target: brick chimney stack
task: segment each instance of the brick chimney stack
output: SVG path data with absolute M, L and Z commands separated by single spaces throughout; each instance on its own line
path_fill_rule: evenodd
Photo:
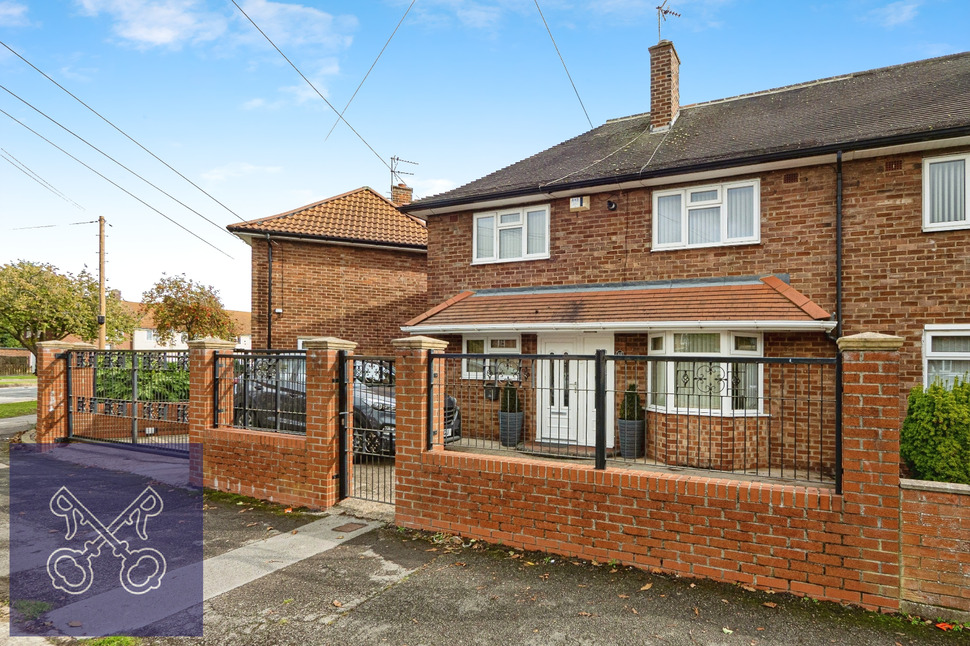
M 412 188 L 403 183 L 400 183 L 391 187 L 391 202 L 398 206 L 410 204 L 412 200 L 413 190 Z
M 679 69 L 680 61 L 672 42 L 668 40 L 661 40 L 659 43 L 649 48 L 651 60 L 651 105 L 650 112 L 652 129 L 656 130 L 669 127 L 679 112 Z

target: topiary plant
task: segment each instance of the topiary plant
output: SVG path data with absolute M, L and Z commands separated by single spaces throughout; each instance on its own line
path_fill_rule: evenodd
M 500 406 L 500 411 L 504 413 L 517 413 L 522 411 L 516 388 L 511 382 L 506 382 L 501 393 Z
M 638 421 L 644 419 L 644 414 L 641 395 L 637 392 L 637 386 L 635 382 L 631 382 L 625 392 L 619 410 L 619 419 L 634 421 Z
M 920 385 L 912 390 L 909 397 L 907 415 L 902 427 L 900 439 L 900 453 L 916 478 L 926 480 L 970 484 L 970 382 L 957 379 L 951 389 L 936 381 L 925 390 Z

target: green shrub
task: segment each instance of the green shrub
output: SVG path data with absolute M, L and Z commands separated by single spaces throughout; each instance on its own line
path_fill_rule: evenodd
M 189 397 L 189 372 L 173 362 L 160 367 L 147 368 L 140 364 L 138 374 L 138 401 L 163 401 L 176 402 L 187 401 Z M 130 367 L 107 367 L 99 364 L 96 369 L 96 397 L 105 399 L 130 400 L 132 393 L 132 372 Z
M 516 387 L 510 382 L 506 382 L 502 390 L 500 405 L 500 411 L 504 413 L 517 413 L 522 411 L 518 396 Z
M 644 415 L 642 399 L 638 392 L 636 383 L 630 383 L 621 402 L 618 418 L 623 420 L 638 421 L 644 419 Z
M 901 455 L 916 478 L 926 480 L 970 484 L 970 382 L 957 380 L 950 390 L 937 381 L 927 388 L 915 387 L 909 395 L 907 415 L 902 428 L 900 443 Z

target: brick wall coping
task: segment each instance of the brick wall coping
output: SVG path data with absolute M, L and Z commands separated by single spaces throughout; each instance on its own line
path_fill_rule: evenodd
M 411 336 L 392 340 L 391 342 L 394 347 L 398 349 L 435 350 L 443 350 L 447 348 L 448 342 L 425 336 Z
M 970 495 L 970 485 L 955 483 L 942 482 L 908 479 L 900 478 L 900 489 L 931 491 L 943 493 L 947 493 L 965 495 Z
M 203 339 L 193 340 L 188 341 L 187 345 L 189 349 L 213 349 L 217 350 L 230 349 L 234 349 L 236 345 L 234 341 L 229 341 L 212 337 L 208 337 Z
M 315 349 L 327 351 L 330 350 L 338 351 L 343 350 L 348 351 L 352 351 L 359 345 L 355 342 L 349 341 L 333 337 L 318 337 L 303 340 L 303 347 L 308 350 Z
M 898 350 L 903 344 L 905 340 L 901 337 L 872 332 L 867 332 L 839 338 L 837 342 L 840 351 L 867 350 Z
M 48 341 L 38 342 L 37 345 L 38 349 L 68 350 L 73 349 L 83 349 L 94 348 L 95 346 L 85 343 L 73 343 L 57 340 L 59 341 Z

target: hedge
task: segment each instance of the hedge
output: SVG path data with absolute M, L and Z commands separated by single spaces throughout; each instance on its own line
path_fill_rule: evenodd
M 925 389 L 921 386 L 913 389 L 909 395 L 907 416 L 903 424 L 900 441 L 901 453 L 911 472 L 917 479 L 957 483 L 970 484 L 970 382 L 957 379 L 950 389 L 937 381 Z

